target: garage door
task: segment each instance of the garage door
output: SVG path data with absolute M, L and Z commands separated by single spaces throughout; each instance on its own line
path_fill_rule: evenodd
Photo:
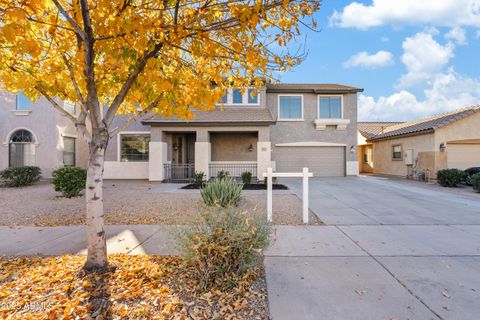
M 447 146 L 448 168 L 457 168 L 463 170 L 470 167 L 475 167 L 480 166 L 480 144 L 448 144 Z
M 276 171 L 281 172 L 301 172 L 303 167 L 308 167 L 310 171 L 314 173 L 314 176 L 345 176 L 345 147 L 288 147 L 276 147 L 274 153 L 274 159 L 276 162 Z

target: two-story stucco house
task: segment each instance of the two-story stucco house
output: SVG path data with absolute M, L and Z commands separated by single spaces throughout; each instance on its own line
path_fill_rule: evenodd
M 81 137 L 77 138 L 76 129 L 72 122 L 53 108 L 47 100 L 41 99 L 33 103 L 20 92 L 19 95 L 0 90 L 0 170 L 13 166 L 20 166 L 33 165 L 41 168 L 43 177 L 49 178 L 53 169 L 66 165 L 86 166 L 88 155 L 87 146 Z M 62 102 L 66 111 L 75 113 L 75 105 Z
M 211 112 L 196 112 L 196 117 L 188 121 L 177 119 L 167 119 L 156 116 L 148 117 L 128 127 L 112 138 L 108 145 L 105 166 L 105 179 L 147 179 L 151 181 L 170 181 L 191 179 L 194 172 L 203 172 L 209 178 L 217 175 L 220 170 L 228 171 L 231 176 L 240 176 L 242 172 L 249 171 L 255 176 L 262 180 L 262 174 L 271 165 L 276 171 L 291 172 L 298 172 L 307 167 L 317 176 L 341 176 L 358 174 L 357 143 L 357 93 L 364 90 L 360 88 L 334 84 L 268 84 L 260 90 L 246 88 L 243 90 L 229 89 L 216 110 Z

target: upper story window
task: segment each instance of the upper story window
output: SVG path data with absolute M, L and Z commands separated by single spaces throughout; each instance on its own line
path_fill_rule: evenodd
M 242 90 L 236 89 L 233 90 L 232 103 L 235 104 L 242 104 L 243 102 L 243 95 L 241 91 Z
M 249 104 L 258 104 L 258 91 L 255 89 L 248 89 L 247 92 L 247 100 Z
M 319 119 L 342 119 L 342 96 L 319 96 Z
M 75 151 L 75 145 L 76 139 L 72 137 L 68 137 L 64 136 L 63 139 L 64 148 L 63 149 L 63 162 L 65 166 L 75 166 L 75 160 L 76 156 Z
M 303 96 L 299 95 L 279 95 L 279 102 L 278 119 L 281 120 L 303 120 Z
M 392 147 L 392 159 L 395 160 L 402 160 L 402 146 L 400 145 L 395 145 L 393 146 Z
M 19 91 L 16 97 L 16 110 L 29 110 L 31 109 L 30 100 L 24 95 L 22 91 Z
M 73 114 L 74 115 L 76 110 L 75 109 L 75 103 L 68 101 L 64 101 L 63 106 L 64 110 L 65 110 L 71 114 Z
M 259 105 L 259 95 L 256 89 L 250 88 L 245 89 L 228 89 L 226 94 L 222 97 L 219 103 L 227 105 Z
M 150 134 L 120 134 L 120 161 L 149 161 L 149 150 Z

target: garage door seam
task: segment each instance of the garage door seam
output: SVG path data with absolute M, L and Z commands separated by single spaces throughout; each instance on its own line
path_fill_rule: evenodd
M 427 305 L 425 301 L 413 292 L 413 290 L 411 289 L 403 282 L 392 273 L 386 266 L 367 250 L 361 246 L 358 242 L 358 241 L 353 240 L 346 232 L 336 225 L 335 227 L 343 234 L 358 247 L 363 251 L 383 268 L 388 274 L 404 288 L 406 289 L 408 293 L 416 299 L 423 305 L 439 319 L 444 320 L 444 318 L 440 316 L 440 315 L 429 306 Z

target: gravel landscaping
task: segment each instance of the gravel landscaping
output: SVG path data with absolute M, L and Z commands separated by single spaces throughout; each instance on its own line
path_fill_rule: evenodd
M 170 192 L 152 191 L 162 185 L 140 181 L 111 181 L 104 184 L 105 218 L 107 224 L 186 224 L 193 220 L 204 206 L 198 190 L 177 190 Z M 51 226 L 85 224 L 85 201 L 83 197 L 68 199 L 59 197 L 49 182 L 44 181 L 35 185 L 21 188 L 0 188 L 0 225 L 13 226 Z M 273 195 L 273 223 L 293 225 L 302 224 L 302 202 L 297 196 L 288 192 Z M 266 218 L 266 195 L 259 190 L 259 193 L 246 192 L 238 208 L 256 213 Z M 310 224 L 321 224 L 320 220 L 310 211 Z

